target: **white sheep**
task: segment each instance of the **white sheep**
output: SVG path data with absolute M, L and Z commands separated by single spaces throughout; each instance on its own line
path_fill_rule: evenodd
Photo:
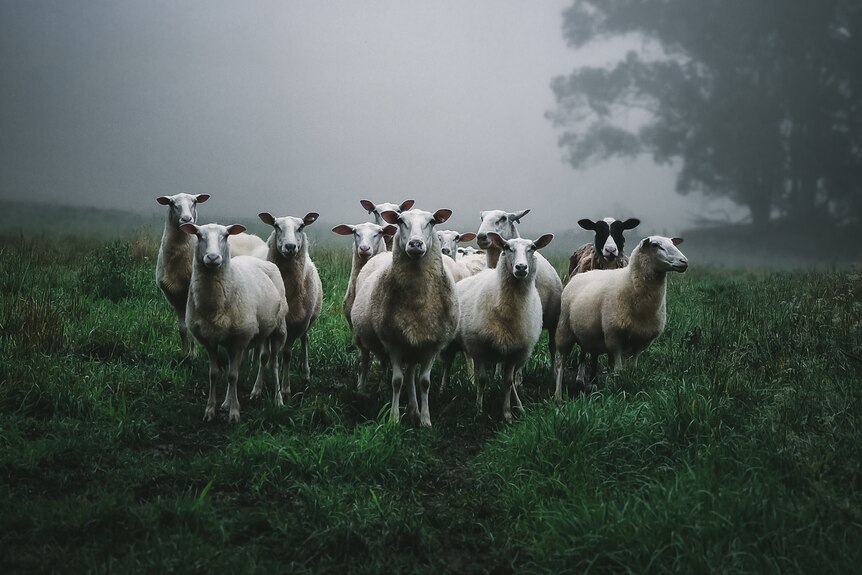
M 444 270 L 438 240 L 433 228 L 451 217 L 451 210 L 439 209 L 435 213 L 415 209 L 399 213 L 385 210 L 381 215 L 385 221 L 398 227 L 394 243 L 394 251 L 374 257 L 359 274 L 356 295 L 351 314 L 353 326 L 353 339 L 361 353 L 359 384 L 362 388 L 367 377 L 369 353 L 375 353 L 379 358 L 388 357 L 393 370 L 391 416 L 394 421 L 400 420 L 399 402 L 402 385 L 406 379 L 408 394 L 408 409 L 411 415 L 419 415 L 420 426 L 431 426 L 429 403 L 430 373 L 435 358 L 454 338 L 458 321 L 458 304 L 452 279 Z M 418 365 L 422 396 L 421 413 L 416 400 L 415 385 L 415 369 Z
M 549 338 L 548 342 L 553 370 L 556 331 L 560 313 L 560 299 L 563 287 L 558 273 L 548 260 L 540 254 L 536 254 L 537 264 L 537 271 L 536 284 L 542 304 L 542 328 L 548 331 Z M 487 268 L 495 268 L 500 254 L 500 249 L 493 245 L 487 237 L 488 232 L 496 232 L 505 240 L 520 237 L 516 224 L 531 211 L 527 209 L 519 212 L 507 212 L 500 210 L 484 211 L 480 213 L 481 222 L 477 235 L 477 242 L 480 248 L 486 251 Z
M 317 269 L 308 253 L 308 238 L 303 229 L 317 220 L 320 215 L 311 211 L 302 218 L 290 216 L 276 218 L 268 212 L 261 212 L 258 217 L 265 223 L 275 228 L 267 240 L 267 260 L 276 264 L 283 280 L 288 308 L 286 319 L 287 336 L 283 351 L 282 366 L 282 394 L 286 399 L 291 393 L 289 371 L 293 345 L 297 339 L 301 342 L 302 362 L 302 372 L 307 381 L 310 377 L 310 369 L 308 357 L 308 332 L 321 313 L 323 296 L 322 285 Z M 256 397 L 264 390 L 256 388 L 252 392 L 252 398 Z
M 479 272 L 486 268 L 484 258 L 474 258 L 466 260 L 456 258 L 458 249 L 457 245 L 459 241 L 470 241 L 476 238 L 476 233 L 469 232 L 462 234 L 456 231 L 448 230 L 439 230 L 436 232 L 441 246 L 441 253 L 448 257 L 443 259 L 444 266 L 455 282 L 457 283 L 463 279 Z
M 441 248 L 441 253 L 455 260 L 457 259 L 457 254 L 459 249 L 458 242 L 469 242 L 476 238 L 476 234 L 471 232 L 461 233 L 451 230 L 438 230 L 437 233 Z
M 180 339 L 183 353 L 188 356 L 194 355 L 194 341 L 189 338 L 186 321 L 186 305 L 192 273 L 192 260 L 196 240 L 179 229 L 182 224 L 196 222 L 197 217 L 196 204 L 206 202 L 211 196 L 204 194 L 195 195 L 183 193 L 170 196 L 162 196 L 155 198 L 158 203 L 169 207 L 157 259 L 155 276 L 157 284 L 167 301 L 173 308 L 178 318 Z
M 385 211 L 392 211 L 399 213 L 411 209 L 416 201 L 409 199 L 404 201 L 400 204 L 396 204 L 387 202 L 376 204 L 369 200 L 364 199 L 360 201 L 360 205 L 367 210 L 369 214 L 373 214 L 374 221 L 377 225 L 386 226 L 387 222 L 382 219 L 381 214 Z M 393 240 L 392 236 L 388 235 L 383 237 L 387 251 L 391 251 Z
M 343 312 L 348 324 L 352 328 L 351 312 L 356 292 L 356 281 L 359 273 L 370 259 L 378 254 L 386 252 L 385 237 L 395 234 L 397 228 L 391 225 L 381 226 L 377 224 L 367 222 L 354 225 L 346 224 L 341 224 L 332 228 L 332 231 L 340 235 L 352 235 L 354 239 L 354 248 L 352 252 L 351 270 L 343 302 Z
M 633 251 L 627 267 L 609 270 L 595 270 L 573 276 L 563 291 L 561 312 L 557 333 L 556 364 L 556 395 L 561 397 L 563 362 L 576 342 L 585 353 L 607 354 L 611 369 L 620 370 L 624 358 L 631 358 L 636 366 L 638 356 L 663 332 L 666 322 L 666 277 L 668 272 L 685 272 L 689 262 L 676 246 L 682 243 L 683 239 L 651 236 L 643 239 Z
M 230 248 L 232 257 L 247 255 L 256 257 L 260 259 L 267 259 L 267 255 L 269 251 L 267 243 L 257 235 L 246 233 L 234 235 L 229 237 Z
M 553 239 L 553 234 L 546 234 L 535 240 L 516 238 L 505 240 L 495 232 L 487 232 L 487 238 L 501 253 L 496 268 L 467 278 L 456 285 L 460 314 L 456 340 L 443 354 L 444 372 L 448 373 L 456 347 L 463 349 L 476 366 L 477 408 L 481 414 L 484 387 L 488 378 L 486 369 L 500 363 L 505 391 L 503 411 L 505 421 L 512 421 L 511 396 L 513 392 L 518 409 L 523 409 L 514 384 L 514 374 L 522 368 L 530 356 L 540 336 L 542 328 L 542 307 L 535 280 L 537 275 L 537 250 L 547 246 Z
M 215 386 L 219 371 L 218 360 L 218 346 L 226 348 L 229 360 L 227 393 L 222 408 L 229 408 L 229 422 L 239 421 L 239 404 L 237 396 L 238 371 L 245 351 L 250 346 L 259 349 L 259 370 L 255 387 L 263 386 L 264 367 L 270 366 L 275 385 L 275 401 L 278 406 L 283 404 L 278 375 L 278 352 L 283 348 L 286 337 L 285 318 L 288 308 L 282 279 L 276 264 L 250 256 L 231 257 L 227 237 L 246 231 L 243 226 L 236 224 L 227 227 L 217 224 L 198 225 L 186 223 L 181 226 L 182 231 L 197 238 L 186 312 L 188 328 L 208 353 L 210 390 L 204 420 L 209 422 L 215 415 L 216 396 Z

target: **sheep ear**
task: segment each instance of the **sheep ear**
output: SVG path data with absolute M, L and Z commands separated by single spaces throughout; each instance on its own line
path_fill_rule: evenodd
M 381 212 L 380 217 L 389 224 L 397 224 L 400 219 L 399 213 L 391 210 L 388 210 Z
M 472 232 L 466 232 L 468 233 L 460 234 L 460 236 L 459 241 L 466 242 L 472 241 L 476 238 L 476 234 Z
M 508 248 L 508 242 L 501 237 L 498 233 L 494 232 L 488 232 L 487 237 L 491 242 L 494 246 L 502 250 Z
M 304 225 L 310 225 L 316 221 L 319 217 L 319 214 L 315 212 L 310 212 L 304 217 L 303 221 Z
M 520 219 L 527 215 L 531 210 L 527 209 L 521 211 L 508 214 L 510 220 L 520 223 Z
M 554 234 L 544 234 L 533 242 L 535 248 L 538 249 L 544 248 L 546 246 L 551 243 L 554 238 Z
M 452 214 L 452 210 L 443 208 L 444 209 L 439 209 L 434 213 L 433 218 L 437 224 L 442 224 L 450 218 Z
M 399 207 L 400 211 L 405 211 L 410 210 L 413 206 L 415 202 L 414 200 L 410 199 L 408 199 L 401 203 Z
M 384 227 L 381 230 L 384 235 L 390 235 L 390 236 L 394 235 L 397 231 L 397 227 L 393 225 L 388 225 Z
M 275 223 L 275 218 L 268 212 L 263 212 L 258 214 L 259 217 L 261 221 L 269 225 L 274 225 Z
M 582 219 L 577 221 L 580 227 L 587 230 L 594 231 L 595 229 L 596 223 L 589 219 Z
M 227 230 L 229 235 L 236 235 L 246 231 L 247 228 L 240 224 L 233 224 L 229 226 L 228 225 Z
M 210 195 L 206 194 L 198 194 L 196 197 L 196 202 L 199 203 L 203 203 L 210 199 Z
M 198 226 L 192 223 L 185 223 L 180 226 L 179 229 L 186 233 L 190 235 L 196 235 L 198 231 Z
M 641 242 L 641 246 L 643 247 L 647 247 L 650 245 L 651 241 L 650 237 L 645 237 Z
M 673 237 L 672 239 L 671 237 L 671 242 L 676 246 L 680 245 L 684 241 L 683 238 L 677 237 Z
M 156 200 L 159 204 L 163 205 L 167 205 L 171 204 L 171 199 L 167 196 L 161 196 L 156 198 Z
M 350 235 L 354 233 L 355 226 L 344 224 L 340 224 L 331 229 L 332 231 L 340 235 Z
M 622 224 L 623 229 L 626 230 L 632 229 L 636 227 L 640 224 L 640 220 L 636 218 L 630 218 L 626 220 Z
M 361 199 L 360 202 L 361 206 L 365 209 L 370 213 L 374 212 L 376 208 L 375 204 L 369 200 L 365 199 Z

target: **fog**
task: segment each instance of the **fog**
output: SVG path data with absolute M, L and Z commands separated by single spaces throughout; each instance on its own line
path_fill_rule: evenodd
M 545 115 L 555 104 L 550 79 L 570 73 L 575 66 L 607 59 L 622 49 L 613 43 L 592 45 L 578 51 L 566 46 L 561 30 L 564 1 L 232 1 L 1 1 L 0 15 L 0 198 L 157 212 L 155 196 L 180 192 L 212 194 L 204 213 L 249 217 L 263 210 L 283 215 L 318 211 L 325 223 L 365 221 L 358 199 L 399 202 L 412 197 L 422 209 L 452 208 L 454 215 L 447 228 L 474 229 L 482 209 L 531 209 L 530 229 L 556 231 L 576 228 L 578 217 L 638 216 L 645 230 L 679 231 L 701 216 L 739 218 L 728 204 L 674 193 L 675 168 L 655 166 L 650 159 L 607 162 L 579 171 L 565 163 L 555 130 Z

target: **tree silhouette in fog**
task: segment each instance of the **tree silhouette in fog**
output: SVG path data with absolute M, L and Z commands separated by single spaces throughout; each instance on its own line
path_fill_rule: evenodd
M 572 48 L 617 37 L 642 38 L 644 51 L 632 51 L 609 67 L 582 67 L 551 82 L 558 106 L 547 115 L 561 133 L 559 143 L 572 167 L 582 168 L 607 159 L 651 154 L 655 162 L 679 165 L 677 192 L 684 194 L 697 190 L 713 196 L 725 196 L 750 209 L 753 224 L 764 225 L 776 215 L 800 222 L 831 218 L 840 222 L 862 222 L 862 24 L 862 2 L 855 0 L 576 0 L 563 14 L 563 35 Z

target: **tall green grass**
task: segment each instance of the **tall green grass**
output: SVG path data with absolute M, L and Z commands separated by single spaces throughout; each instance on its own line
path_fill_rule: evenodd
M 395 572 L 853 572 L 862 561 L 862 282 L 858 273 L 750 272 L 694 268 L 670 279 L 667 330 L 631 369 L 610 376 L 599 393 L 555 403 L 544 336 L 528 366 L 521 395 L 528 411 L 512 425 L 502 423 L 500 383 L 488 389 L 483 414 L 475 414 L 474 395 L 463 369 L 457 370 L 449 389 L 431 394 L 432 431 L 390 424 L 385 417 L 389 393 L 385 369 L 374 366 L 372 391 L 355 392 L 356 356 L 340 306 L 351 263 L 347 248 L 314 251 L 325 289 L 323 313 L 310 336 L 312 379 L 306 383 L 293 365 L 294 395 L 285 407 L 247 399 L 255 367 L 245 364 L 241 371 L 242 423 L 202 423 L 208 377 L 205 359 L 183 360 L 173 314 L 154 284 L 155 237 L 141 234 L 117 241 L 5 238 L 0 244 L 0 560 L 4 572 Z

